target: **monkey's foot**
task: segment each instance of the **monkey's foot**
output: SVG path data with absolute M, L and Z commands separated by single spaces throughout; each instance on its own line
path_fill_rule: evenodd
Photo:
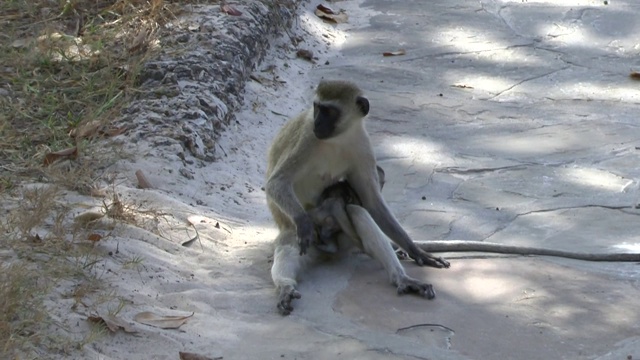
M 430 254 L 421 249 L 417 248 L 413 253 L 409 253 L 409 255 L 418 265 L 423 266 L 423 265 L 438 268 L 446 268 L 450 267 L 450 263 L 441 257 L 437 257 Z
M 426 284 L 414 279 L 406 276 L 397 281 L 397 293 L 401 295 L 404 294 L 414 293 L 427 298 L 428 299 L 433 299 L 435 296 L 435 292 L 431 284 Z
M 277 307 L 281 315 L 285 316 L 290 314 L 293 310 L 292 301 L 295 299 L 301 299 L 301 294 L 297 291 L 293 285 L 287 285 L 282 288 L 279 295 Z

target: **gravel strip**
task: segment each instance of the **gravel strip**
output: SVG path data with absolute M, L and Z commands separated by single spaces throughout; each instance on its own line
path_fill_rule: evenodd
M 160 37 L 161 55 L 146 64 L 140 76 L 141 94 L 124 112 L 119 122 L 126 125 L 133 140 L 150 142 L 151 148 L 168 147 L 175 150 L 179 144 L 183 149 L 183 154 L 188 152 L 198 159 L 212 161 L 216 158 L 216 141 L 220 135 L 234 120 L 234 111 L 240 107 L 245 84 L 251 73 L 266 53 L 270 39 L 289 30 L 298 2 L 294 0 L 243 0 L 229 4 L 242 13 L 239 17 L 221 12 L 221 5 L 189 5 L 186 13 L 162 29 Z

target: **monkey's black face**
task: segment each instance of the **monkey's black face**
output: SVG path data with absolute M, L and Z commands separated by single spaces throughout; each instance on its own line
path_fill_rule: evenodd
M 338 135 L 340 131 L 340 123 L 344 115 L 343 112 L 344 108 L 333 103 L 318 102 L 314 102 L 314 134 L 319 139 L 327 139 Z M 367 98 L 358 95 L 355 102 L 355 107 L 362 117 L 366 116 L 369 111 L 369 102 Z M 346 116 L 355 116 L 349 114 L 349 111 Z
M 336 128 L 341 116 L 341 110 L 336 106 L 328 104 L 314 103 L 314 134 L 319 139 L 326 139 L 335 135 Z

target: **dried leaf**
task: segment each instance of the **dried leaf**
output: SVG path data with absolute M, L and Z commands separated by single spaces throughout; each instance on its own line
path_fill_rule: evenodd
M 134 320 L 140 323 L 164 329 L 176 329 L 183 325 L 188 319 L 194 315 L 194 312 L 190 315 L 186 316 L 164 316 L 156 314 L 152 312 L 141 312 L 134 317 Z
M 332 15 L 336 15 L 339 14 L 332 9 L 325 5 L 321 4 L 319 4 L 316 8 L 316 9 L 321 11 L 324 13 Z
M 138 181 L 138 187 L 141 189 L 146 189 L 153 188 L 152 184 L 150 182 L 141 170 L 137 170 L 135 173 L 136 177 Z
M 241 12 L 230 5 L 226 4 L 221 4 L 221 11 L 229 15 L 234 16 L 241 16 L 242 14 Z
M 189 247 L 200 237 L 197 235 L 192 238 L 186 241 L 181 244 L 184 247 Z
M 40 243 L 42 242 L 42 238 L 37 233 L 34 235 L 28 234 L 27 237 L 28 240 L 33 243 Z
M 112 332 L 115 332 L 121 329 L 128 333 L 133 333 L 137 331 L 129 326 L 125 321 L 114 315 L 108 314 L 110 315 L 102 316 L 98 315 L 94 316 L 88 316 L 87 320 L 94 323 L 101 323 L 105 324 L 108 329 Z
M 314 14 L 324 20 L 335 23 L 345 23 L 349 20 L 347 14 L 343 11 L 337 12 L 326 6 L 321 4 L 316 7 Z
M 69 134 L 70 137 L 74 137 L 78 139 L 85 138 L 92 138 L 98 136 L 110 137 L 114 137 L 123 133 L 128 129 L 125 127 L 113 127 L 105 129 L 102 125 L 100 121 L 92 121 L 70 131 Z
M 630 78 L 634 80 L 640 80 L 640 72 L 632 71 L 629 75 Z
M 182 242 L 182 246 L 187 247 L 191 246 L 195 240 L 199 240 L 199 234 L 196 227 L 195 226 L 191 221 L 187 220 L 187 224 L 190 226 L 192 226 L 196 233 L 196 234 L 194 237 L 183 243 Z M 204 220 L 201 220 L 201 222 L 204 222 Z M 202 248 L 202 243 L 200 243 L 201 245 Z
M 65 159 L 73 159 L 77 158 L 78 152 L 77 147 L 68 148 L 63 150 L 46 154 L 43 162 L 44 166 L 48 166 L 54 162 Z
M 267 80 L 267 79 L 261 76 L 255 74 L 251 74 L 249 78 L 257 82 L 262 85 L 264 85 Z
M 90 195 L 93 197 L 106 197 L 107 195 L 107 189 L 105 188 L 91 187 L 90 190 Z
M 390 56 L 399 56 L 407 54 L 405 53 L 407 52 L 403 49 L 399 49 L 399 50 L 391 52 L 385 52 L 384 51 L 383 56 L 387 57 Z
M 147 44 L 146 40 L 148 35 L 146 27 L 139 30 L 139 31 L 133 39 L 133 40 L 128 48 L 129 53 L 134 53 L 140 50 L 142 50 L 146 49 L 147 45 Z
M 100 240 L 101 240 L 102 236 L 99 234 L 93 233 L 88 236 L 88 240 L 91 241 L 96 242 Z
M 78 215 L 74 218 L 74 222 L 80 225 L 86 225 L 96 220 L 100 219 L 104 217 L 104 213 L 95 211 L 87 211 Z
M 212 358 L 202 355 L 194 353 L 188 352 L 181 352 L 180 350 L 179 355 L 180 360 L 216 360 Z M 219 358 L 218 358 L 217 359 L 221 359 Z
M 77 37 L 79 37 L 83 35 L 84 31 L 84 20 L 82 16 L 77 16 L 78 14 L 76 13 L 76 21 L 74 35 Z
M 301 49 L 296 52 L 296 56 L 305 60 L 315 63 L 314 59 L 313 58 L 313 52 L 310 50 L 305 49 Z
M 69 137 L 84 138 L 88 138 L 92 137 L 96 135 L 101 125 L 101 121 L 95 120 L 83 124 L 76 128 L 71 130 L 69 133 Z
M 127 128 L 123 126 L 121 127 L 115 127 L 100 131 L 100 134 L 109 137 L 114 137 L 118 135 L 123 134 L 127 129 Z
M 27 47 L 31 41 L 32 40 L 24 39 L 16 39 L 11 43 L 11 47 L 16 49 L 20 48 Z

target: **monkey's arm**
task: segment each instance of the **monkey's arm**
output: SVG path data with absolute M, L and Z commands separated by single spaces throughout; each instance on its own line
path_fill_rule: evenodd
M 305 254 L 309 244 L 313 243 L 316 237 L 313 220 L 307 213 L 298 199 L 294 189 L 295 172 L 289 171 L 286 163 L 274 170 L 274 171 L 268 179 L 265 188 L 268 198 L 295 224 L 300 248 L 300 255 Z
M 573 252 L 533 247 L 516 246 L 480 241 L 458 240 L 434 240 L 430 241 L 416 241 L 416 245 L 422 250 L 430 252 L 476 252 L 493 253 L 548 256 L 568 258 L 589 261 L 633 262 L 640 261 L 640 254 L 634 253 L 587 253 Z
M 417 247 L 395 218 L 386 204 L 378 188 L 379 185 L 375 165 L 370 166 L 371 171 L 357 171 L 349 174 L 348 179 L 349 182 L 359 196 L 364 208 L 367 210 L 383 232 L 399 246 L 406 251 L 411 258 L 415 260 L 418 265 L 426 265 L 438 268 L 446 268 L 450 266 L 449 262 L 439 257 L 434 256 Z

